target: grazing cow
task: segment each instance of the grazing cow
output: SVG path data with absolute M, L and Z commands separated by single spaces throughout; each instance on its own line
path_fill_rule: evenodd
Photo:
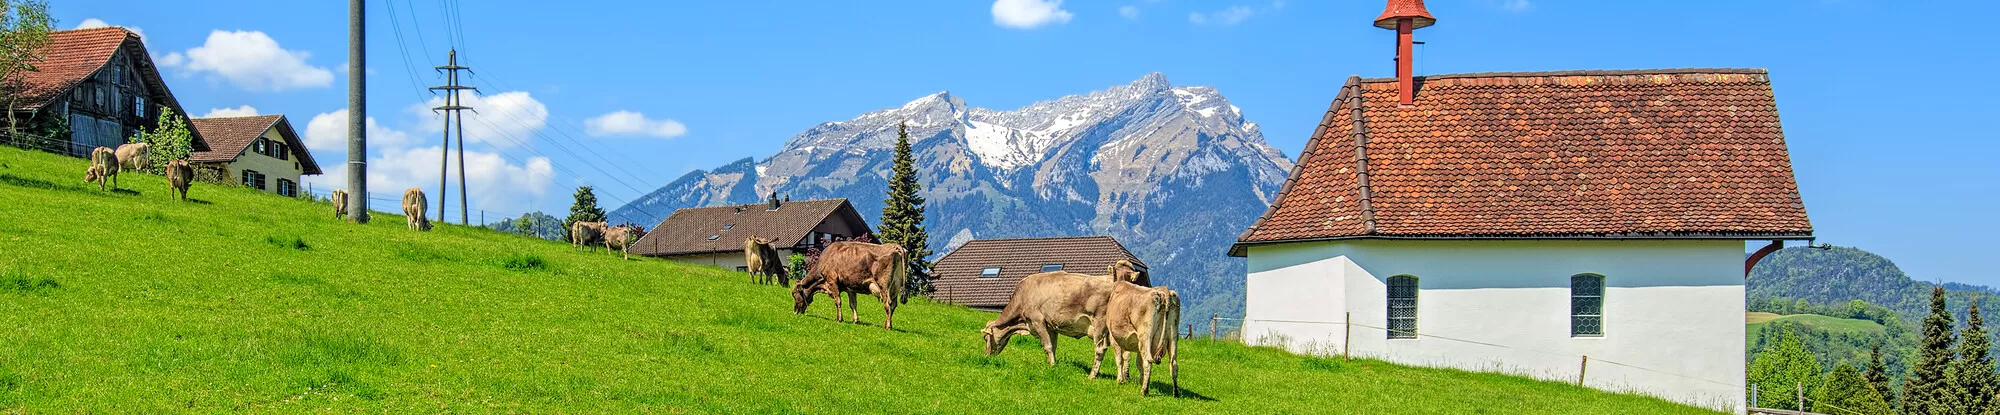
M 118 146 L 114 152 L 122 169 L 134 171 L 142 171 L 150 168 L 151 147 L 149 143 L 131 143 Z
M 574 249 L 580 250 L 586 247 L 593 247 L 601 242 L 607 227 L 607 222 L 590 222 L 581 221 L 571 224 L 570 235 Z
M 753 283 L 764 284 L 775 282 L 782 286 L 791 285 L 784 260 L 781 255 L 772 245 L 773 241 L 755 237 L 747 237 L 745 243 L 744 251 L 747 270 L 751 277 Z
M 635 226 L 629 225 L 622 225 L 619 226 L 606 227 L 603 235 L 604 243 L 608 250 L 614 249 L 623 254 L 623 259 L 629 260 L 629 246 L 644 234 Z
M 90 163 L 85 173 L 85 182 L 95 182 L 100 184 L 100 191 L 105 190 L 108 181 L 111 189 L 118 189 L 117 176 L 120 170 L 120 166 L 114 151 L 106 147 L 97 147 L 91 152 Z
M 403 210 L 406 215 L 407 228 L 411 230 L 426 231 L 431 230 L 431 224 L 424 214 L 427 209 L 427 198 L 420 188 L 412 187 L 405 191 L 402 201 Z
M 1147 271 L 1138 267 L 1132 262 L 1128 260 L 1120 260 L 1113 264 L 1107 268 L 1107 275 L 1116 280 L 1135 284 L 1143 286 L 1150 286 L 1149 276 Z
M 179 200 L 184 201 L 188 199 L 187 195 L 193 179 L 194 172 L 190 164 L 184 160 L 174 160 L 169 162 L 166 168 L 165 174 L 172 191 L 178 195 Z
M 982 331 L 986 342 L 986 354 L 995 356 L 1003 350 L 1012 336 L 1021 332 L 1028 332 L 1040 340 L 1050 366 L 1056 365 L 1056 342 L 1058 334 L 1074 338 L 1091 337 L 1095 355 L 1089 377 L 1096 378 L 1108 344 L 1108 337 L 1103 334 L 1097 316 L 1103 313 L 1116 282 L 1105 276 L 1096 276 L 1060 271 L 1031 274 L 1018 284 L 1012 297 L 996 319 L 988 323 Z
M 1111 293 L 1109 302 L 1099 324 L 1107 332 L 1117 365 L 1117 380 L 1122 384 L 1126 379 L 1128 364 L 1127 352 L 1136 352 L 1140 364 L 1142 396 L 1149 395 L 1153 365 L 1164 360 L 1169 363 L 1175 395 L 1179 397 L 1177 350 L 1180 308 L 1180 301 L 1177 293 L 1165 287 L 1143 287 L 1133 284 L 1118 282 Z
M 846 322 L 840 310 L 841 302 L 839 294 L 847 293 L 850 311 L 859 323 L 856 294 L 866 292 L 876 296 L 882 301 L 885 310 L 884 329 L 893 329 L 893 317 L 908 280 L 907 253 L 901 246 L 848 241 L 829 244 L 822 252 L 817 264 L 792 288 L 796 314 L 804 314 L 812 301 L 815 293 L 825 293 L 834 298 L 837 321 Z
M 334 189 L 330 194 L 330 198 L 333 206 L 334 218 L 338 220 L 343 219 L 348 215 L 347 206 L 349 195 L 344 189 Z

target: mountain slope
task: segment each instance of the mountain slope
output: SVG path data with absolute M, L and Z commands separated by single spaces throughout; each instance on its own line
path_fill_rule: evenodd
M 913 300 L 896 315 L 897 330 L 833 322 L 824 299 L 803 316 L 791 314 L 789 293 L 716 268 L 573 251 L 566 244 L 445 223 L 428 233 L 405 231 L 401 217 L 379 212 L 371 225 L 351 225 L 328 218 L 329 206 L 249 190 L 196 185 L 192 202 L 172 202 L 160 177 L 124 175 L 125 192 L 101 192 L 77 181 L 85 161 L 0 146 L 0 306 L 0 413 L 111 413 L 328 412 L 351 413 L 1026 413 L 1062 408 L 1115 408 L 1128 412 L 1169 413 L 1449 412 L 1466 407 L 1505 413 L 1702 413 L 1661 400 L 1516 377 L 1309 357 L 1215 341 L 1185 341 L 1179 349 L 1185 399 L 1139 396 L 1136 385 L 1084 377 L 1088 343 L 1064 341 L 1058 366 L 1047 366 L 1033 341 L 1021 336 L 998 357 L 980 353 L 978 330 L 993 314 Z M 881 311 L 862 306 L 863 321 L 880 322 Z M 1453 393 L 1409 395 L 1410 390 L 1449 390 Z M 1163 371 L 1154 387 L 1167 391 Z
M 1858 248 L 1837 246 L 1826 249 L 1791 247 L 1775 252 L 1757 264 L 1747 279 L 1747 295 L 1754 300 L 1772 298 L 1802 299 L 1818 305 L 1843 304 L 1852 300 L 1860 300 L 1886 307 L 1899 313 L 1905 322 L 1919 322 L 1928 312 L 1932 283 L 1918 281 L 1905 274 L 1892 262 L 1886 258 Z M 1984 309 L 2000 308 L 2000 296 L 1987 287 L 1945 282 L 1948 304 L 1961 322 L 1972 301 L 1978 300 Z M 2000 325 L 2000 320 L 1989 319 L 1989 326 Z
M 1267 207 L 1293 163 L 1263 140 L 1262 131 L 1213 87 L 1171 85 L 1163 74 L 1153 73 L 1127 84 L 1085 94 L 1067 96 L 1007 111 L 970 107 L 960 98 L 944 91 L 844 121 L 819 124 L 790 138 L 779 152 L 763 159 L 746 158 L 709 171 L 695 171 L 611 213 L 613 220 L 652 224 L 678 208 L 755 202 L 774 192 L 799 199 L 846 197 L 874 224 L 879 213 L 898 124 L 908 123 L 928 204 L 926 225 L 938 253 L 974 238 L 1036 237 L 1099 234 L 1115 236 L 1153 267 L 1156 282 L 1174 287 L 1196 305 L 1189 315 L 1240 314 L 1243 262 L 1223 255 L 1228 245 Z

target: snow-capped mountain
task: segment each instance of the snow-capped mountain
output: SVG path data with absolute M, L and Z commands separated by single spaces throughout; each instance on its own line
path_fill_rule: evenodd
M 1243 273 L 1242 261 L 1224 256 L 1227 245 L 1271 202 L 1293 162 L 1265 143 L 1258 126 L 1211 86 L 1172 86 L 1163 74 L 1152 73 L 1126 85 L 1035 103 L 1009 112 L 973 107 L 945 91 L 844 121 L 819 124 L 790 138 L 778 153 L 760 161 L 749 157 L 709 171 L 695 171 L 611 213 L 613 221 L 655 224 L 676 208 L 758 202 L 773 192 L 798 199 L 845 197 L 873 223 L 881 208 L 899 123 L 908 127 L 927 200 L 927 226 L 937 253 L 974 238 L 1027 237 L 1102 234 L 1113 235 L 1153 267 L 1156 283 L 1166 284 L 1219 313 L 1237 314 Z

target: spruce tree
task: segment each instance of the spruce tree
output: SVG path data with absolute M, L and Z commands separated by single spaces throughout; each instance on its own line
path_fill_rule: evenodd
M 1877 343 L 1872 348 L 1869 362 L 1863 375 L 1870 384 L 1884 400 L 1893 408 L 1896 400 L 1887 371 L 1887 367 L 1882 357 L 1881 350 L 1881 344 Z
M 1919 346 L 1919 357 L 1904 385 L 1902 396 L 1905 413 L 1915 415 L 1950 415 L 1957 414 L 1958 397 L 1948 370 L 1955 360 L 1953 346 L 1955 342 L 1951 312 L 1946 307 L 1945 290 L 1941 287 L 1934 287 L 1930 304 L 1930 313 L 1922 323 L 1922 336 Z
M 1853 414 L 1886 415 L 1891 412 L 1890 406 L 1861 373 L 1848 364 L 1842 363 L 1832 372 L 1827 375 L 1825 382 L 1818 392 L 1813 396 L 1810 405 L 1812 412 L 1831 414 Z
M 604 211 L 597 206 L 597 201 L 591 186 L 579 186 L 574 195 L 575 200 L 570 210 L 570 214 L 563 222 L 562 233 L 566 240 L 570 240 L 570 230 L 575 222 L 600 222 L 605 220 L 606 216 Z
M 927 258 L 931 253 L 928 247 L 928 235 L 924 227 L 925 199 L 919 194 L 921 187 L 918 178 L 906 125 L 899 125 L 898 140 L 894 150 L 892 173 L 880 220 L 877 235 L 882 243 L 895 244 L 904 248 L 909 256 L 909 283 L 904 296 L 928 294 L 931 288 L 928 272 L 930 268 Z
M 1954 371 L 1955 385 L 1960 392 L 1960 413 L 1978 415 L 1992 414 L 1996 413 L 1994 393 L 2000 393 L 2000 386 L 1996 386 L 1996 378 L 1994 362 L 1990 354 L 1990 341 L 1984 329 L 1979 304 L 1976 300 L 1971 303 L 1965 327 L 1960 334 L 1960 341 L 1957 348 L 1958 360 Z
M 1823 371 L 1816 358 L 1805 348 L 1802 341 L 1787 323 L 1779 333 L 1780 338 L 1775 347 L 1758 353 L 1749 370 L 1749 381 L 1759 389 L 1761 402 L 1752 403 L 1765 408 L 1806 410 L 1798 407 L 1795 392 L 1802 388 L 1807 397 L 1817 396 Z

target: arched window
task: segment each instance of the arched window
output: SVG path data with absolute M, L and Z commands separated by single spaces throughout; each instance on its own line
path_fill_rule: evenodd
M 1571 297 L 1572 323 L 1572 337 L 1595 337 L 1603 335 L 1603 318 L 1602 314 L 1605 276 L 1594 274 L 1578 274 L 1571 277 L 1572 289 Z
M 1387 282 L 1387 324 L 1388 332 L 1387 337 L 1391 339 L 1412 339 L 1417 337 L 1418 278 L 1410 275 L 1398 275 L 1389 278 Z

